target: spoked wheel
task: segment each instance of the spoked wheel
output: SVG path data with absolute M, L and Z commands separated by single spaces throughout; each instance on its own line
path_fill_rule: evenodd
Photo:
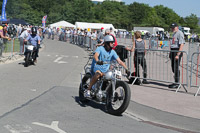
M 117 81 L 116 84 L 114 98 L 113 95 L 112 88 L 110 88 L 108 92 L 107 103 L 106 107 L 108 112 L 109 113 L 115 115 L 121 115 L 127 108 L 129 104 L 131 95 L 130 89 L 127 83 L 123 81 Z
M 86 74 L 83 78 L 82 80 L 82 84 L 80 84 L 79 89 L 79 98 L 82 103 L 86 103 L 90 101 L 84 97 L 84 92 L 89 86 L 91 75 L 90 74 Z

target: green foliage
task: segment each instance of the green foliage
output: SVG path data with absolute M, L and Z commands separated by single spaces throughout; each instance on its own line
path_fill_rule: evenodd
M 157 5 L 159 6 L 155 6 L 154 8 L 156 11 L 160 21 L 161 21 L 161 22 L 159 26 L 161 26 L 165 28 L 168 28 L 171 24 L 175 22 L 178 23 L 179 23 L 180 19 L 181 19 L 180 16 L 179 16 L 171 9 L 167 7 L 165 7 L 162 5 Z
M 28 0 L 8 0 L 6 8 L 7 18 L 14 18 L 23 19 L 29 23 L 35 25 L 41 25 L 43 15 L 47 15 L 47 25 L 55 22 L 63 20 L 67 21 L 71 23 L 80 22 L 84 22 L 107 23 L 111 23 L 117 28 L 122 28 L 130 30 L 135 26 L 157 26 L 162 27 L 168 30 L 171 23 L 175 22 L 183 26 L 187 26 L 193 29 L 198 29 L 198 20 L 196 15 L 192 14 L 184 19 L 178 15 L 171 9 L 162 5 L 158 5 L 154 7 L 150 7 L 149 5 L 141 3 L 134 2 L 128 6 L 123 2 L 105 1 L 102 3 L 95 4 L 88 0 Z M 2 6 L 2 2 L 0 2 L 0 6 Z
M 191 15 L 186 17 L 185 19 L 185 23 L 188 24 L 186 25 L 192 29 L 194 29 L 198 28 L 198 21 L 199 21 L 197 16 L 193 14 L 191 14 Z

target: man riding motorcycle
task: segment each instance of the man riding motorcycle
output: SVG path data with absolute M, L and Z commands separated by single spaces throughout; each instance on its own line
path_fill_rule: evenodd
M 32 27 L 31 30 L 31 34 L 29 34 L 29 35 L 25 40 L 26 43 L 27 41 L 32 45 L 35 47 L 36 47 L 36 60 L 35 58 L 34 62 L 37 63 L 37 59 L 39 51 L 41 38 L 40 38 L 38 34 L 37 36 L 37 28 L 36 27 Z M 24 54 L 26 55 L 26 51 Z
M 127 66 L 125 65 L 123 61 L 122 62 L 116 52 L 112 49 L 114 45 L 115 41 L 114 37 L 110 35 L 106 35 L 104 38 L 104 46 L 101 46 L 97 48 L 95 52 L 94 57 L 91 68 L 91 73 L 94 75 L 91 80 L 90 84 L 88 88 L 84 93 L 85 98 L 86 97 L 90 97 L 90 91 L 92 87 L 97 81 L 98 79 L 104 75 L 104 73 L 108 71 L 110 66 L 110 64 L 104 64 L 104 62 L 110 62 L 114 60 L 115 60 L 126 69 L 126 72 L 129 76 L 130 72 L 128 70 Z

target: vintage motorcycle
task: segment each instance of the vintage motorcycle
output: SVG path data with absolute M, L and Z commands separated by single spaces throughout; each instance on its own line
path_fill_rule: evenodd
M 89 61 L 88 61 L 84 68 L 85 70 L 85 74 L 81 74 L 81 81 L 79 89 L 79 98 L 82 103 L 86 103 L 90 101 L 93 101 L 99 104 L 101 104 L 105 105 L 105 108 L 107 112 L 113 115 L 121 115 L 127 108 L 129 104 L 131 95 L 130 89 L 129 85 L 125 82 L 121 80 L 122 75 L 121 71 L 122 67 L 116 62 L 110 62 L 110 68 L 104 75 L 104 76 L 99 79 L 96 84 L 92 87 L 91 92 L 91 98 L 88 98 L 84 97 L 84 91 L 88 88 L 90 81 L 92 77 L 91 71 L 89 65 Z
M 24 56 L 25 54 L 25 60 L 24 58 L 25 62 L 24 66 L 27 67 L 32 64 L 34 64 L 34 62 L 36 59 L 36 52 L 37 48 L 35 46 L 31 45 L 25 45 L 25 51 Z

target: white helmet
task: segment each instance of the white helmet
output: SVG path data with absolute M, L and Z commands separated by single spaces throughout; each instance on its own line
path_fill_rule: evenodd
M 115 41 L 114 37 L 110 35 L 106 35 L 104 38 L 104 42 L 106 43 L 107 42 L 115 42 Z

